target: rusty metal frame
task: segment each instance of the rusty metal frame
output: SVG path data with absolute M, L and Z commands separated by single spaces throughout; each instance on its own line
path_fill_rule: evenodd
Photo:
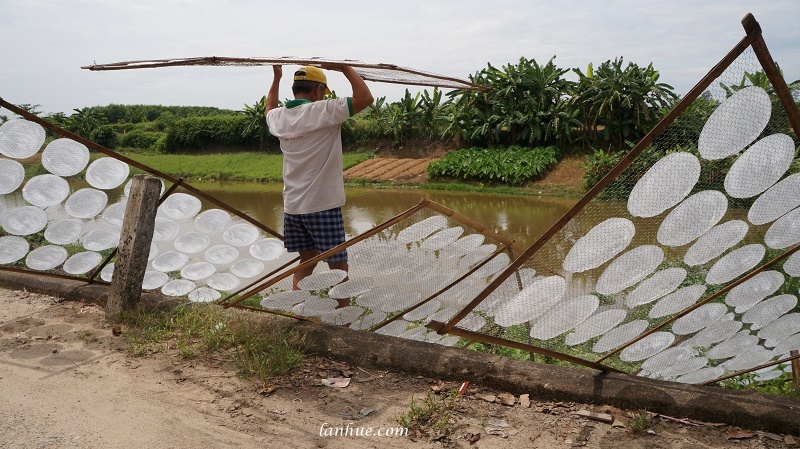
M 711 385 L 721 381 L 725 380 L 745 374 L 761 369 L 777 365 L 788 362 L 791 362 L 794 367 L 796 360 L 800 359 L 800 354 L 795 354 L 790 356 L 776 361 L 768 362 L 764 364 L 745 370 L 743 370 L 727 375 L 702 383 L 702 385 Z

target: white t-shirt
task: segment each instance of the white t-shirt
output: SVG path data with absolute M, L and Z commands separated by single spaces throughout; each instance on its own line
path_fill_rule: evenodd
M 340 98 L 312 102 L 305 100 L 295 100 L 287 102 L 285 107 L 272 109 L 265 115 L 270 133 L 280 139 L 281 149 L 284 155 L 283 166 L 283 188 L 284 212 L 291 214 L 308 214 L 342 206 L 345 202 L 342 163 L 341 124 L 351 116 L 351 98 Z

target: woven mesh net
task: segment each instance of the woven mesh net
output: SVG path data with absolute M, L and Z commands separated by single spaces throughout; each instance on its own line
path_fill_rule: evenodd
M 338 64 L 346 64 L 352 66 L 363 79 L 370 81 L 471 90 L 487 90 L 487 88 L 468 81 L 414 69 L 402 67 L 391 64 L 374 64 L 353 60 L 339 60 L 326 58 L 274 57 L 242 58 L 218 57 L 198 57 L 194 58 L 184 58 L 122 62 L 105 64 L 95 64 L 81 68 L 96 71 L 121 70 L 130 69 L 183 66 L 255 66 L 270 65 L 318 65 L 327 63 Z

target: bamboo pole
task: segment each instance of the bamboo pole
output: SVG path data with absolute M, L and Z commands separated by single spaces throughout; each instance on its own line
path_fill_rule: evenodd
M 240 302 L 297 272 L 298 271 L 315 264 L 379 232 L 395 224 L 412 215 L 421 209 L 427 206 L 431 201 L 426 198 L 422 198 L 417 204 L 411 208 L 378 226 L 371 229 L 347 241 L 342 244 L 323 252 L 290 270 L 286 271 L 247 293 L 247 295 L 238 298 L 224 307 L 234 306 Z
M 531 345 L 502 338 L 458 328 L 452 328 L 447 334 L 487 343 L 500 345 L 555 358 L 587 367 L 606 372 L 625 373 L 618 369 L 565 354 Z M 432 321 L 425 326 L 430 329 L 434 330 L 441 335 L 440 329 L 446 324 L 436 321 Z
M 628 167 L 639 154 L 670 124 L 723 73 L 726 68 L 756 39 L 757 34 L 751 33 L 743 38 L 701 81 L 697 83 L 675 107 L 650 130 L 620 161 L 617 165 L 613 168 L 583 197 L 549 229 L 481 292 L 460 312 L 443 326 L 440 333 L 447 333 L 459 321 L 470 312 L 507 278 L 525 262 L 529 259 L 591 201 L 598 193 L 615 179 L 624 169 Z
M 796 350 L 790 351 L 790 356 L 795 358 L 791 362 L 793 382 L 796 389 L 800 390 L 800 353 Z
M 721 296 L 737 286 L 748 280 L 757 274 L 774 265 L 800 249 L 800 244 L 797 244 L 789 250 L 778 256 L 742 277 L 701 301 L 685 309 L 664 322 L 622 345 L 613 350 L 597 360 L 601 362 L 606 359 L 623 350 L 627 347 L 639 341 L 678 319 Z
M 495 240 L 503 244 L 509 248 L 521 252 L 521 248 L 517 247 L 514 240 L 511 240 L 495 232 L 491 229 L 453 210 L 433 201 L 431 201 L 427 207 L 471 228 L 477 232 L 485 236 Z
M 225 303 L 231 298 L 238 295 L 272 276 L 279 272 L 288 267 L 299 260 L 299 255 L 275 269 L 258 279 L 252 282 L 246 286 L 228 295 L 227 297 L 217 300 L 216 303 L 225 307 L 229 307 Z
M 88 280 L 82 277 L 67 275 L 56 273 L 33 271 L 33 270 L 10 267 L 0 265 L 0 271 L 6 271 L 15 273 L 26 274 L 35 274 L 38 276 L 43 276 L 69 280 L 73 280 L 85 282 Z M 110 285 L 110 283 L 103 281 L 94 281 L 98 283 L 105 285 Z

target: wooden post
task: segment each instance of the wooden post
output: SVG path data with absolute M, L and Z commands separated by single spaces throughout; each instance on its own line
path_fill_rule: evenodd
M 121 312 L 134 310 L 138 305 L 141 293 L 141 288 L 147 264 L 151 243 L 153 237 L 161 184 L 157 177 L 146 175 L 134 175 L 123 221 L 121 236 L 108 299 L 106 306 L 106 319 L 117 319 Z
M 791 361 L 793 380 L 795 387 L 800 391 L 800 359 L 795 358 Z M 790 356 L 797 357 L 800 353 L 796 350 L 790 351 Z

